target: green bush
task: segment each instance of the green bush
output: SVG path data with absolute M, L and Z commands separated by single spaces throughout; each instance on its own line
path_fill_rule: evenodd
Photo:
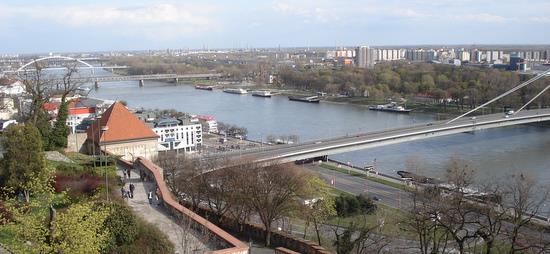
M 174 253 L 174 246 L 163 232 L 162 232 L 155 226 L 135 216 L 134 217 L 136 223 L 135 228 L 137 233 L 133 242 L 121 245 L 113 246 L 109 249 L 108 253 L 127 254 L 142 253 L 155 254 Z M 130 240 L 130 235 L 121 236 L 121 240 Z M 125 230 L 121 228 L 117 230 Z
M 353 196 L 348 194 L 342 194 L 335 199 L 335 208 L 338 216 L 342 217 L 346 217 L 362 213 L 369 214 L 373 213 L 376 209 L 376 204 L 369 198 L 365 196 L 361 195 L 357 196 Z
M 123 245 L 132 244 L 136 239 L 139 233 L 138 228 L 138 223 L 136 217 L 128 207 L 122 204 L 114 202 L 106 205 L 109 211 L 109 215 L 106 219 L 103 226 L 111 232 L 111 238 L 109 242 L 109 246 L 110 248 Z

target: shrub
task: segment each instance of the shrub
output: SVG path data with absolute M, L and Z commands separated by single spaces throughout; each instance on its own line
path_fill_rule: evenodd
M 367 197 L 362 195 L 356 196 L 346 194 L 342 194 L 335 199 L 335 209 L 338 216 L 342 217 L 346 217 L 354 215 L 361 213 L 365 213 L 368 214 L 373 213 L 376 209 L 376 205 L 371 199 Z
M 169 240 L 166 235 L 159 230 L 156 226 L 146 222 L 138 218 L 137 222 L 138 230 L 138 235 L 136 239 L 132 244 L 120 246 L 110 252 L 111 253 L 129 254 L 140 253 L 157 254 L 170 253 L 174 253 L 174 245 Z
M 55 178 L 55 185 L 54 187 L 56 192 L 68 191 L 69 195 L 93 195 L 94 191 L 103 183 L 102 177 L 98 176 L 94 176 L 87 173 L 83 173 L 79 175 L 70 175 L 56 174 Z
M 118 203 L 114 202 L 115 203 L 104 204 L 109 211 L 109 215 L 106 219 L 103 226 L 111 232 L 111 238 L 109 242 L 109 249 L 117 248 L 116 246 L 130 245 L 135 241 L 139 234 L 138 223 L 136 217 L 129 208 L 123 204 Z

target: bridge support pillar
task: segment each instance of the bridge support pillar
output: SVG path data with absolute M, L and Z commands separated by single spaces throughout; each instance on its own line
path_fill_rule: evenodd
M 99 83 L 100 82 L 96 81 L 94 82 L 94 86 L 96 89 L 99 88 Z
M 143 87 L 144 85 L 144 80 L 139 80 L 139 87 Z

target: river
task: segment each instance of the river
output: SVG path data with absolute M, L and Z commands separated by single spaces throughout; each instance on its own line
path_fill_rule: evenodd
M 435 120 L 433 115 L 411 113 L 410 115 L 371 111 L 364 106 L 328 103 L 312 104 L 290 101 L 285 97 L 260 98 L 249 95 L 237 95 L 224 93 L 219 90 L 213 91 L 195 90 L 193 86 L 152 81 L 146 81 L 145 87 L 139 87 L 136 81 L 101 83 L 99 89 L 91 91 L 90 96 L 100 98 L 127 101 L 130 107 L 141 107 L 153 109 L 173 109 L 194 114 L 205 114 L 215 116 L 217 120 L 245 127 L 249 130 L 248 138 L 255 140 L 265 139 L 268 135 L 298 135 L 301 141 L 311 140 L 391 128 Z M 476 170 L 480 180 L 502 178 L 518 172 L 527 172 L 536 176 L 543 183 L 550 183 L 550 128 L 531 126 L 515 126 L 428 139 L 336 155 L 331 158 L 357 165 L 375 165 L 378 170 L 391 174 L 398 170 L 406 170 L 407 161 L 413 160 L 420 164 L 423 174 L 438 178 L 443 178 L 446 166 L 452 156 L 457 156 L 468 161 Z

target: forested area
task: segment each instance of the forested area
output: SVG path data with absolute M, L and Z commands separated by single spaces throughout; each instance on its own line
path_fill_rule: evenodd
M 447 65 L 440 65 L 424 63 L 419 64 L 377 65 L 373 70 L 353 68 L 310 70 L 302 69 L 282 68 L 279 72 L 279 80 L 282 85 L 304 90 L 321 91 L 337 94 L 345 94 L 351 96 L 363 96 L 375 99 L 402 98 L 412 98 L 419 97 L 428 98 L 438 103 L 454 105 L 461 108 L 473 107 L 493 98 L 533 76 L 520 75 L 519 73 L 494 69 L 471 67 L 458 67 Z M 514 96 L 505 97 L 494 106 L 498 107 L 516 107 L 521 106 L 545 87 L 550 79 L 546 78 L 538 81 L 531 86 L 522 89 Z M 537 99 L 531 107 L 546 106 L 550 105 L 550 95 L 546 94 Z

